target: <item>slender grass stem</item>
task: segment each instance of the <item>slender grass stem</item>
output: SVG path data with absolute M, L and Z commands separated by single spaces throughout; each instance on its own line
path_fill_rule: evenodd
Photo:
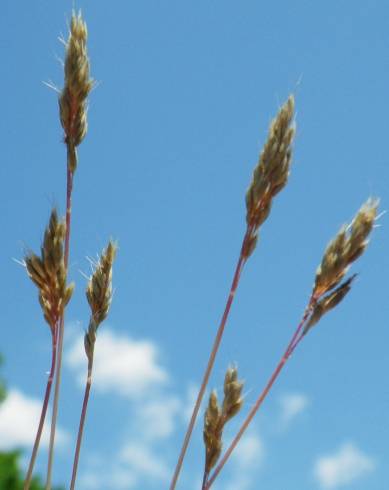
M 290 357 L 292 353 L 303 337 L 299 336 L 313 308 L 315 301 L 315 299 L 312 295 L 302 317 L 289 343 L 276 368 L 272 374 L 267 384 L 247 416 L 237 434 L 216 467 L 203 490 L 208 490 L 214 482 L 235 448 L 265 399 L 279 375 L 282 369 Z
M 81 445 L 82 440 L 87 408 L 89 397 L 92 382 L 92 378 L 93 356 L 88 364 L 88 371 L 83 403 L 82 408 L 78 433 L 75 453 L 72 473 L 72 477 L 71 481 L 70 490 L 74 490 L 75 486 Z
M 229 314 L 244 266 L 246 261 L 246 259 L 243 253 L 247 241 L 250 235 L 251 229 L 248 227 L 244 236 L 240 253 L 233 278 L 232 283 L 220 324 L 217 331 L 212 348 L 197 397 L 193 411 L 185 436 L 178 460 L 170 486 L 170 490 L 174 490 L 176 486 L 186 452 L 195 423 L 208 382 L 223 335 Z
M 30 460 L 28 469 L 25 480 L 24 486 L 24 490 L 28 490 L 30 486 L 32 477 L 33 470 L 35 463 L 46 416 L 49 401 L 50 397 L 53 379 L 54 377 L 56 361 L 57 351 L 57 338 L 56 336 L 57 326 L 52 334 L 52 355 L 51 366 L 48 379 L 43 403 L 38 427 Z
M 209 472 L 205 471 L 204 472 L 202 483 L 202 485 L 201 489 L 204 490 L 205 490 L 207 485 L 209 474 Z
M 54 454 L 55 435 L 58 411 L 59 394 L 61 379 L 62 356 L 63 350 L 64 325 L 65 317 L 65 313 L 63 313 L 60 319 L 58 327 L 58 352 L 56 364 L 56 374 L 51 424 L 48 461 L 46 484 L 46 490 L 51 490 L 52 471 Z M 68 269 L 70 242 L 71 212 L 71 203 L 73 184 L 73 173 L 70 168 L 69 161 L 69 146 L 68 149 L 67 179 L 66 202 L 66 230 L 64 248 L 64 261 L 66 273 L 67 275 Z

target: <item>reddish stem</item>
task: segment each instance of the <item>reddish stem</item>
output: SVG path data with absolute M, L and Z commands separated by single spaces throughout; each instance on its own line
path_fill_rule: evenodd
M 35 439 L 33 448 L 27 473 L 25 480 L 24 486 L 24 490 L 28 490 L 30 486 L 32 477 L 33 470 L 35 463 L 40 442 L 41 437 L 43 430 L 49 401 L 50 397 L 52 384 L 54 376 L 56 360 L 57 350 L 57 327 L 55 327 L 52 333 L 52 357 L 51 366 L 48 379 L 43 403 L 37 432 Z
M 70 490 L 74 490 L 75 486 L 81 445 L 82 440 L 87 408 L 91 386 L 92 380 L 93 354 L 91 358 L 88 365 L 88 373 L 83 402 L 78 433 L 75 453 L 72 473 L 72 477 L 71 481 Z
M 64 328 L 65 312 L 63 312 L 60 319 L 58 333 L 58 354 L 56 370 L 56 374 L 54 395 L 51 426 L 49 449 L 47 474 L 46 483 L 46 490 L 51 490 L 52 469 L 54 454 L 54 448 L 56 427 L 58 411 L 59 394 L 61 379 L 61 371 L 63 346 Z M 66 204 L 66 227 L 64 249 L 64 260 L 65 270 L 67 274 L 68 268 L 70 241 L 71 211 L 71 202 L 73 183 L 73 174 L 68 163 L 67 168 L 67 181 Z
M 251 233 L 251 229 L 247 228 L 242 244 L 241 250 L 233 278 L 232 283 L 225 307 L 223 315 L 218 329 L 203 377 L 200 388 L 189 424 L 185 436 L 178 460 L 170 486 L 170 490 L 174 490 L 176 486 L 179 475 L 190 439 L 200 407 L 209 379 L 215 360 L 222 338 L 228 317 L 239 282 L 240 276 L 242 272 L 246 259 L 243 253 L 246 243 Z
M 203 478 L 202 485 L 201 489 L 204 490 L 205 490 L 207 485 L 209 474 L 209 472 L 204 472 Z
M 264 389 L 253 406 L 238 432 L 215 469 L 211 477 L 208 481 L 205 487 L 205 490 L 209 489 L 215 480 L 227 461 L 254 417 L 265 399 L 277 378 L 293 351 L 301 340 L 303 336 L 298 337 L 302 330 L 313 308 L 315 299 L 312 295 L 303 315 L 303 316 L 294 333 L 282 357 Z

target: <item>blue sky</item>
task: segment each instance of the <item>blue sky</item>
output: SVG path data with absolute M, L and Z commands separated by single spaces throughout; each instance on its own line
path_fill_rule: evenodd
M 81 403 L 85 362 L 80 343 L 89 315 L 84 293 L 87 256 L 96 257 L 111 236 L 119 241 L 119 251 L 114 274 L 115 293 L 111 313 L 98 334 L 95 377 L 81 457 L 78 489 L 83 490 L 166 489 L 182 440 L 189 411 L 225 301 L 245 227 L 244 196 L 272 117 L 291 91 L 295 94 L 297 132 L 292 172 L 288 186 L 277 198 L 270 217 L 261 230 L 259 244 L 244 272 L 210 385 L 221 391 L 224 372 L 235 361 L 245 382 L 245 414 L 271 373 L 304 308 L 325 245 L 370 195 L 381 197 L 381 210 L 387 209 L 389 194 L 387 97 L 389 84 L 389 7 L 385 1 L 267 2 L 229 0 L 96 2 L 78 1 L 88 25 L 92 76 L 99 82 L 89 99 L 89 132 L 79 151 L 79 166 L 75 177 L 70 276 L 78 284 L 67 314 L 64 375 L 59 419 L 60 435 L 55 466 L 55 482 L 68 484 Z M 348 298 L 316 327 L 295 353 L 215 489 L 383 490 L 389 483 L 388 313 L 389 267 L 387 215 L 382 217 L 365 256 L 352 267 L 360 274 Z M 2 369 L 10 395 L 0 410 L 0 448 L 23 447 L 26 461 L 30 452 L 50 358 L 50 336 L 40 312 L 35 288 L 12 258 L 22 258 L 26 248 L 38 249 L 52 204 L 63 212 L 65 192 L 65 157 L 56 96 L 42 81 L 61 87 L 63 48 L 57 36 L 66 36 L 72 1 L 23 2 L 4 0 L 0 22 L 0 41 L 3 63 L 0 85 L 2 104 L 1 132 L 2 232 L 1 350 L 7 362 Z M 178 488 L 198 490 L 203 467 L 201 427 L 196 429 Z M 47 456 L 44 443 L 36 467 L 43 475 Z M 242 419 L 237 419 L 226 432 L 227 442 Z

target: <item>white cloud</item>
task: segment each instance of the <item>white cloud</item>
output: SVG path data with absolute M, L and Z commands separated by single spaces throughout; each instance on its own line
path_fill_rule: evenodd
M 182 413 L 183 421 L 188 424 L 192 415 L 194 407 L 197 397 L 199 390 L 199 386 L 192 383 L 187 386 L 186 398 L 183 403 L 182 409 Z M 201 413 L 203 411 L 204 399 L 202 405 L 200 409 Z
M 16 389 L 10 389 L 5 400 L 0 406 L 0 449 L 6 450 L 18 447 L 30 447 L 34 442 L 39 421 L 42 405 L 42 400 L 26 396 L 20 391 Z M 48 413 L 41 440 L 41 447 L 47 447 L 49 440 L 49 427 L 50 419 Z M 57 428 L 56 435 L 56 440 L 57 444 L 62 445 L 66 443 L 69 438 L 68 433 L 61 428 Z
M 332 454 L 319 457 L 316 462 L 314 468 L 314 474 L 321 487 L 325 489 L 334 489 L 348 484 L 360 478 L 373 471 L 376 465 L 375 461 L 370 457 L 365 454 L 352 443 L 346 443 L 340 447 L 338 451 Z
M 161 452 L 157 453 L 152 450 L 151 446 L 141 442 L 139 443 L 131 443 L 124 446 L 121 451 L 120 458 L 121 462 L 125 464 L 128 468 L 130 470 L 140 478 L 145 479 L 158 480 L 162 482 L 168 481 L 170 475 L 170 471 L 168 466 L 161 456 L 160 457 Z
M 292 393 L 284 395 L 280 398 L 281 412 L 281 419 L 280 421 L 283 428 L 285 428 L 291 423 L 293 419 L 304 411 L 308 407 L 310 402 L 308 397 L 301 393 Z
M 228 479 L 228 482 L 222 487 L 226 490 L 233 490 L 237 489 L 242 490 L 247 490 L 257 488 L 256 477 L 257 471 L 262 467 L 265 452 L 262 440 L 258 435 L 253 432 L 245 434 L 232 454 L 231 461 L 232 471 Z
M 93 370 L 93 385 L 96 390 L 104 393 L 112 392 L 132 398 L 138 398 L 144 396 L 152 388 L 165 384 L 169 378 L 167 372 L 158 362 L 158 349 L 153 342 L 145 340 L 137 341 L 123 335 L 119 335 L 107 329 L 102 329 L 98 336 L 95 349 L 95 356 Z M 66 359 L 68 366 L 76 371 L 80 384 L 84 386 L 86 373 L 86 358 L 84 348 L 83 337 L 79 337 L 73 344 L 67 354 Z
M 234 451 L 233 456 L 235 463 L 240 469 L 256 467 L 257 469 L 262 463 L 264 455 L 264 446 L 262 441 L 259 436 L 253 433 L 244 435 Z
M 138 410 L 138 419 L 137 423 L 142 429 L 142 436 L 149 440 L 162 439 L 170 437 L 177 428 L 177 422 L 182 409 L 182 403 L 177 397 L 173 396 L 167 397 L 157 399 L 152 399 L 141 404 Z
M 135 475 L 133 475 L 130 471 L 121 469 L 120 467 L 117 467 L 104 472 L 93 470 L 89 470 L 80 475 L 78 479 L 78 487 L 87 490 L 105 490 L 109 488 L 112 490 L 127 490 L 133 488 L 137 485 L 138 481 Z
M 85 490 L 105 490 L 108 488 L 111 490 L 127 490 L 139 488 L 147 483 L 154 485 L 166 485 L 171 475 L 171 469 L 167 464 L 163 457 L 164 452 L 160 450 L 150 441 L 134 438 L 132 442 L 124 445 L 114 455 L 110 454 L 109 457 L 98 454 L 88 458 L 79 477 L 79 488 Z

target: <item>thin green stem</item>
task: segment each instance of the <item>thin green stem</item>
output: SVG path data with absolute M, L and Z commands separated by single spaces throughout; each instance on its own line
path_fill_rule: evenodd
M 239 257 L 233 278 L 232 283 L 225 307 L 221 321 L 217 331 L 207 364 L 191 417 L 184 439 L 177 463 L 170 486 L 170 490 L 174 490 L 176 486 L 186 452 L 195 423 L 209 379 L 222 338 L 232 304 L 239 282 L 240 278 L 246 259 L 243 252 L 247 241 L 251 231 L 251 229 L 247 228 L 243 241 Z

